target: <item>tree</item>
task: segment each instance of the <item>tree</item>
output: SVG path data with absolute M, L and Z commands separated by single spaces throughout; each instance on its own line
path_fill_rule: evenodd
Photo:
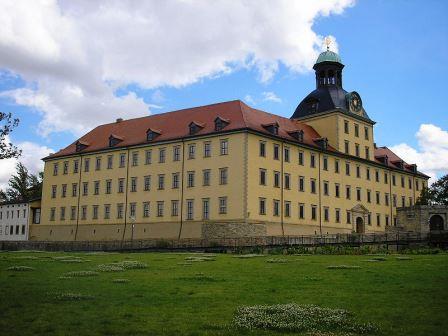
M 433 199 L 433 197 L 430 189 L 423 187 L 419 197 L 418 197 L 416 201 L 416 205 L 429 205 L 432 203 Z
M 21 155 L 21 151 L 15 146 L 11 143 L 6 141 L 6 137 L 12 132 L 14 128 L 18 126 L 19 122 L 19 118 L 12 118 L 12 113 L 6 113 L 0 112 L 0 159 L 17 158 Z
M 442 205 L 448 205 L 448 174 L 447 174 L 431 185 L 431 191 L 432 197 L 431 197 L 434 202 L 434 203 Z
M 16 174 L 11 177 L 8 183 L 8 188 L 4 191 L 0 191 L 0 198 L 7 201 L 22 201 L 31 199 L 41 197 L 42 183 L 42 179 L 43 175 L 41 172 L 37 175 L 30 174 L 27 168 L 23 164 L 19 162 L 16 166 Z

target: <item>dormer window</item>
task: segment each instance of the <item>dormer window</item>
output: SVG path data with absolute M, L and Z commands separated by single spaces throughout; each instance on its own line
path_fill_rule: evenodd
M 204 126 L 205 125 L 194 121 L 189 124 L 189 134 L 192 135 L 193 135 L 200 131 Z
M 147 131 L 147 141 L 152 141 L 161 134 L 161 131 L 149 128 Z
M 288 134 L 292 137 L 300 142 L 303 142 L 304 137 L 304 133 L 303 130 L 294 130 L 292 131 L 288 131 Z
M 404 168 L 404 164 L 403 160 L 395 160 L 397 161 L 392 161 L 393 164 L 399 168 L 402 169 Z
M 123 138 L 119 136 L 112 134 L 111 134 L 109 138 L 109 147 L 113 147 L 115 146 L 122 141 L 123 141 Z
M 326 150 L 327 150 L 328 146 L 328 139 L 324 137 L 320 138 L 314 139 L 313 140 L 321 149 Z
M 277 122 L 273 122 L 275 123 L 263 124 L 262 126 L 270 133 L 276 135 L 278 135 L 279 126 Z
M 375 158 L 382 163 L 387 166 L 388 164 L 388 157 L 387 155 L 384 155 L 380 156 L 376 156 Z
M 89 144 L 88 143 L 84 141 L 78 140 L 76 143 L 76 152 L 79 152 L 83 150 L 88 147 Z
M 226 127 L 230 122 L 228 119 L 224 119 L 218 116 L 214 121 L 215 123 L 215 131 L 219 131 Z

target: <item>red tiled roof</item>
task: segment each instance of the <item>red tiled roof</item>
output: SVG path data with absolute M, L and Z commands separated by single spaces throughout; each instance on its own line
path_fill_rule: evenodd
M 377 159 L 383 157 L 387 157 L 387 166 L 393 168 L 397 169 L 398 168 L 397 163 L 403 162 L 403 167 L 402 169 L 407 172 L 414 172 L 413 169 L 413 164 L 409 164 L 407 163 L 401 158 L 391 150 L 387 147 L 383 146 L 385 147 L 376 147 L 374 153 L 376 163 L 377 162 L 384 165 L 385 164 L 381 161 Z M 422 175 L 426 175 L 420 172 L 417 172 Z
M 298 141 L 288 133 L 295 130 L 304 130 L 304 136 L 303 143 L 313 147 L 317 147 L 313 139 L 321 137 L 312 127 L 298 121 L 282 117 L 252 108 L 240 101 L 237 100 L 158 114 L 98 126 L 67 147 L 45 158 L 49 159 L 68 155 L 76 154 L 76 141 L 89 145 L 78 153 L 89 153 L 109 148 L 109 136 L 112 134 L 124 139 L 113 148 L 118 148 L 147 143 L 146 133 L 149 129 L 161 133 L 152 143 L 189 137 L 189 123 L 194 122 L 202 127 L 194 136 L 216 133 L 214 120 L 219 117 L 229 123 L 221 130 L 224 132 L 234 130 L 249 129 L 266 134 L 270 134 L 263 125 L 278 123 L 278 137 L 293 141 Z

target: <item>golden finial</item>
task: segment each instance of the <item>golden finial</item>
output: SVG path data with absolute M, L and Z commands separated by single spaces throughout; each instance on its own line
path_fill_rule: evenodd
M 326 43 L 327 51 L 329 51 L 329 48 L 332 42 L 332 38 L 330 36 L 326 36 L 328 37 L 325 37 L 324 41 L 325 45 Z

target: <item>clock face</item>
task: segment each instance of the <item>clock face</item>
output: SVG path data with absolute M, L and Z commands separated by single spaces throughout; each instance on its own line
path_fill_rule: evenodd
M 350 111 L 355 113 L 359 113 L 361 110 L 362 106 L 362 102 L 360 97 L 358 93 L 356 92 L 351 92 L 348 96 L 348 103 Z

